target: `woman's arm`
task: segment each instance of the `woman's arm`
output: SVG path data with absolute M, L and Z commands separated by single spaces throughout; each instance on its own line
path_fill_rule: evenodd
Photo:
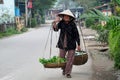
M 57 24 L 54 20 L 54 22 L 52 22 L 53 29 L 54 31 L 58 31 L 58 22 Z
M 54 31 L 58 31 L 59 29 L 60 21 L 60 17 L 57 16 L 53 22 L 52 23 L 53 29 Z

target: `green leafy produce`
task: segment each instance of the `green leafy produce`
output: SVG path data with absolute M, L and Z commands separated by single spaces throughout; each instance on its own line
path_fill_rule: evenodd
M 61 58 L 56 56 L 53 56 L 53 57 L 49 59 L 41 58 L 40 57 L 39 61 L 41 64 L 54 63 L 65 63 L 66 61 L 66 59 L 65 58 Z
M 75 56 L 82 55 L 82 54 L 86 54 L 86 52 L 84 51 L 76 51 L 75 54 Z

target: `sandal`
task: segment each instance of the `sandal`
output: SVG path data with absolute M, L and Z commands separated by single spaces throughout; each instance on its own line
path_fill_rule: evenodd
M 66 77 L 68 78 L 72 78 L 70 74 L 67 74 Z
M 65 74 L 65 69 L 66 68 L 62 67 L 63 72 L 62 73 L 64 76 Z
M 63 71 L 62 74 L 65 75 L 65 71 Z

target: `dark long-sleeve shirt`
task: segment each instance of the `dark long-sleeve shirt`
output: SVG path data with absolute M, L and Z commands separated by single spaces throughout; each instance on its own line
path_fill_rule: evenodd
M 60 28 L 60 34 L 57 46 L 59 47 L 57 48 L 64 49 L 64 39 L 66 34 L 67 42 L 66 40 L 67 44 L 67 45 L 66 49 L 69 50 L 75 50 L 76 48 L 76 41 L 79 46 L 80 44 L 80 40 L 78 30 L 76 25 L 74 21 L 72 21 L 66 24 L 63 20 L 59 22 L 56 26 L 56 28 L 54 28 L 54 31 L 58 31 Z

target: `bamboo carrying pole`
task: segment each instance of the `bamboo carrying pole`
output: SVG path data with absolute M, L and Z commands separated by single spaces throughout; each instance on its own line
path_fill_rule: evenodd
M 88 52 L 87 51 L 86 45 L 84 39 L 83 35 L 84 37 L 80 24 L 80 20 L 78 20 L 78 28 L 79 26 L 78 30 L 79 28 L 80 38 L 82 40 L 80 40 L 83 50 L 84 51 Z

